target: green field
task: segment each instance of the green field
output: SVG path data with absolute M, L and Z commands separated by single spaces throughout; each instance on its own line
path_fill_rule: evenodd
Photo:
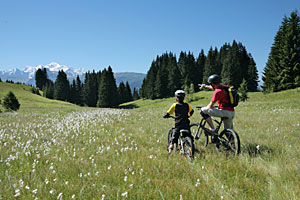
M 249 100 L 241 103 L 237 108 L 234 126 L 241 139 L 241 154 L 237 156 L 228 155 L 223 152 L 217 153 L 213 145 L 206 147 L 196 142 L 197 151 L 194 162 L 190 163 L 178 153 L 168 154 L 166 150 L 167 134 L 168 130 L 174 123 L 172 119 L 163 119 L 162 116 L 173 102 L 174 98 L 155 100 L 140 100 L 123 105 L 123 107 L 136 109 L 113 109 L 83 108 L 64 102 L 51 100 L 32 94 L 29 86 L 0 83 L 0 100 L 6 95 L 9 90 L 13 91 L 21 104 L 19 112 L 4 112 L 0 114 L 0 199 L 293 199 L 300 200 L 300 91 L 292 90 L 264 95 L 260 92 L 254 93 L 249 93 Z M 213 92 L 204 91 L 194 94 L 191 104 L 195 110 L 196 105 L 207 105 Z M 194 122 L 201 120 L 200 115 L 197 110 L 190 120 Z

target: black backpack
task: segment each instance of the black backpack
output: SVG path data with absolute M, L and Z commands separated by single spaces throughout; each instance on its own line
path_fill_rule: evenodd
M 232 86 L 230 87 L 225 87 L 221 89 L 226 93 L 226 94 L 228 98 L 229 102 L 229 103 L 222 106 L 226 107 L 236 107 L 238 105 L 239 101 L 239 95 L 237 90 Z

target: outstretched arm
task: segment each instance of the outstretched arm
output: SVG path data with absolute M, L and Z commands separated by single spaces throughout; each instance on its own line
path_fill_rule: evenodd
M 214 90 L 212 86 L 211 85 L 199 84 L 198 85 L 200 90 L 206 89 L 213 90 Z

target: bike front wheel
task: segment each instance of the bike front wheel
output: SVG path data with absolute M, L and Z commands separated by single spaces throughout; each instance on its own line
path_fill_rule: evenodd
M 189 137 L 185 137 L 183 140 L 183 152 L 185 157 L 189 159 L 189 161 L 192 161 L 194 157 L 194 145 L 192 139 Z
M 167 146 L 167 151 L 169 151 L 169 149 L 168 149 L 171 144 L 172 140 L 173 130 L 173 128 L 171 128 L 168 133 L 168 137 Z
M 198 140 L 197 144 L 199 143 L 204 146 L 206 147 L 208 144 L 209 138 L 208 140 L 208 135 L 206 135 L 204 131 L 199 125 L 199 123 L 191 123 L 190 125 L 190 129 L 191 133 L 195 140 Z M 200 136 L 203 135 L 202 137 Z
M 220 147 L 222 146 L 227 151 L 233 152 L 236 156 L 237 155 L 240 153 L 240 140 L 238 134 L 232 129 L 226 129 L 222 131 L 219 137 L 220 141 Z

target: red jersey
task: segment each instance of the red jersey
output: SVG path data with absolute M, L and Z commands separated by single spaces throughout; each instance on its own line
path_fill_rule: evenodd
M 219 109 L 221 109 L 230 111 L 234 111 L 234 108 L 228 107 L 224 107 L 224 105 L 229 103 L 229 100 L 225 92 L 223 91 L 225 90 L 219 89 L 215 89 L 212 97 L 211 101 L 215 103 L 217 102 L 219 106 Z M 223 88 L 228 86 L 222 85 L 221 84 L 220 88 Z

